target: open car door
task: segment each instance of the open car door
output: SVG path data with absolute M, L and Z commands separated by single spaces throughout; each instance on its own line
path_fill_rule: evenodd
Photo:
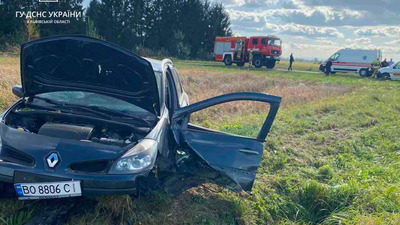
M 269 132 L 278 110 L 281 101 L 281 97 L 259 93 L 246 93 L 234 93 L 219 96 L 196 103 L 176 110 L 172 116 L 172 129 L 175 139 L 182 149 L 195 154 L 203 160 L 205 164 L 220 173 L 227 176 L 244 190 L 250 192 L 254 182 L 257 170 L 260 164 L 263 152 L 263 144 Z M 253 101 L 264 102 L 270 105 L 268 114 L 257 137 L 255 138 L 249 138 L 230 134 L 196 126 L 189 123 L 190 115 L 195 112 L 220 104 L 233 101 Z

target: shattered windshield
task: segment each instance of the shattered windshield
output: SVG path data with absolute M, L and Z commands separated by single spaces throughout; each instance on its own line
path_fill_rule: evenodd
M 59 92 L 54 92 L 39 94 L 37 96 L 48 99 L 58 102 L 62 104 L 68 104 L 84 106 L 90 107 L 93 106 L 101 107 L 120 112 L 133 115 L 134 114 L 144 114 L 151 113 L 146 110 L 140 107 L 125 101 L 105 95 L 87 92 L 77 91 L 57 91 Z

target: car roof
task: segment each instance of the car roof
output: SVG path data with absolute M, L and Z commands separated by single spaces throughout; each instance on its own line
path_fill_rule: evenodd
M 150 58 L 142 57 L 145 59 L 150 62 L 152 66 L 154 71 L 158 72 L 162 72 L 161 65 L 161 61 L 159 60 L 154 59 Z

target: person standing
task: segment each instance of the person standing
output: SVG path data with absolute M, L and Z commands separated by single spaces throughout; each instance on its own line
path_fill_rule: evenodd
M 325 67 L 325 72 L 326 76 L 329 76 L 332 71 L 331 70 L 332 65 L 332 61 L 333 60 L 329 59 L 326 64 Z
M 381 64 L 381 68 L 383 68 L 389 66 L 389 64 L 385 58 L 384 60 Z
M 374 61 L 372 65 L 373 75 L 375 76 L 378 70 L 380 69 L 381 65 L 379 58 L 378 58 L 375 60 Z
M 289 64 L 288 71 L 293 71 L 292 66 L 293 62 L 295 61 L 293 55 L 293 53 L 291 53 L 289 61 Z
M 388 64 L 390 66 L 392 66 L 394 63 L 393 59 L 391 59 Z
M 253 65 L 253 57 L 254 53 L 253 50 L 250 50 L 249 57 L 249 67 L 252 67 Z

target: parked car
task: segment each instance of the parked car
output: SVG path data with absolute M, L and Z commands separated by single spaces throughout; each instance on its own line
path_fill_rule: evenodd
M 389 78 L 393 80 L 400 80 L 400 62 L 398 62 L 390 66 L 379 69 L 377 74 L 377 78 L 384 79 L 389 79 Z
M 140 57 L 118 46 L 104 41 L 82 36 L 56 36 L 26 43 L 21 46 L 21 78 L 22 86 L 14 86 L 13 91 L 20 99 L 1 114 L 0 133 L 1 140 L 0 167 L 0 181 L 4 184 L 13 184 L 20 199 L 56 198 L 102 194 L 132 194 L 146 187 L 148 179 L 156 179 L 161 169 L 174 173 L 178 167 L 190 162 L 212 170 L 231 180 L 245 191 L 251 191 L 255 177 L 263 152 L 263 144 L 273 122 L 281 101 L 281 97 L 258 93 L 232 93 L 219 96 L 189 105 L 188 97 L 183 88 L 177 70 L 170 60 L 157 61 Z M 263 102 L 270 105 L 270 110 L 257 138 L 247 138 L 204 128 L 190 124 L 189 119 L 191 114 L 215 105 L 240 100 Z
M 375 60 L 379 57 L 379 61 L 382 61 L 382 52 L 379 50 L 373 50 L 353 49 L 345 48 L 347 49 L 342 49 L 333 54 L 329 59 L 323 62 L 320 66 L 320 70 L 325 73 L 325 65 L 328 60 L 332 60 L 332 64 L 331 71 L 334 73 L 339 72 L 343 72 L 347 73 L 350 72 L 357 73 L 363 77 L 370 77 L 375 73 L 372 69 L 372 65 Z

